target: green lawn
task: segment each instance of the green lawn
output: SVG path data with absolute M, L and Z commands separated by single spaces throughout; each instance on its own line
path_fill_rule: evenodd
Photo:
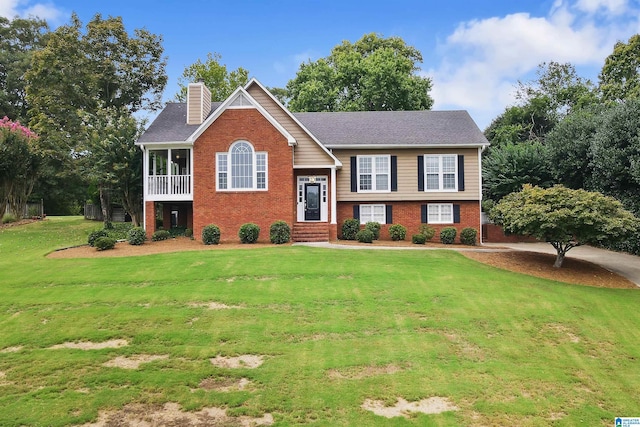
M 485 266 L 448 251 L 355 251 L 286 246 L 244 250 L 190 252 L 125 258 L 47 259 L 45 254 L 56 248 L 83 243 L 96 224 L 77 218 L 51 218 L 43 222 L 0 230 L 0 426 L 70 425 L 96 421 L 99 411 L 116 410 L 130 403 L 155 405 L 173 401 L 189 412 L 208 407 L 226 408 L 231 416 L 272 414 L 276 425 L 497 425 L 537 426 L 612 425 L 615 416 L 640 416 L 640 292 L 576 286 L 515 274 Z M 366 399 L 382 400 L 391 405 L 400 397 L 411 402 L 438 396 L 447 399 L 460 410 L 387 419 L 361 408 Z M 214 367 L 211 357 L 261 354 L 265 361 L 258 369 Z M 128 340 L 128 346 L 96 350 L 48 349 L 58 343 L 89 341 L 96 343 L 117 339 Z M 132 370 L 102 365 L 118 356 L 132 357 L 138 355 L 168 355 Z M 232 383 L 244 377 L 251 382 L 249 389 L 224 391 L 199 387 L 203 380 Z M 197 304 L 213 302 L 241 308 L 213 309 Z

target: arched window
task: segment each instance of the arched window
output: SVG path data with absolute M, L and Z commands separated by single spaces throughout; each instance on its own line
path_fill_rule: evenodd
M 236 141 L 230 148 L 229 152 L 217 153 L 217 190 L 267 190 L 267 152 L 255 152 L 252 145 L 246 141 Z

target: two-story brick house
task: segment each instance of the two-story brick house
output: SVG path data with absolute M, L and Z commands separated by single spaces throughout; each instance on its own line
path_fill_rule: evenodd
M 337 239 L 343 220 L 354 217 L 383 224 L 381 239 L 388 238 L 388 224 L 399 223 L 407 227 L 409 234 L 416 233 L 422 223 L 430 223 L 437 229 L 446 226 L 473 227 L 480 231 L 481 171 L 481 153 L 489 143 L 466 111 L 405 111 L 317 113 L 290 113 L 254 78 L 221 103 L 211 103 L 209 90 L 201 83 L 189 84 L 187 103 L 169 103 L 137 142 L 144 152 L 144 193 L 145 225 L 148 235 L 156 230 L 158 215 L 163 229 L 178 225 L 192 228 L 197 240 L 206 224 L 216 224 L 221 228 L 222 240 L 238 240 L 237 233 L 242 223 L 253 222 L 261 227 L 261 240 L 266 241 L 270 224 L 277 220 L 284 220 L 292 227 L 294 241 Z

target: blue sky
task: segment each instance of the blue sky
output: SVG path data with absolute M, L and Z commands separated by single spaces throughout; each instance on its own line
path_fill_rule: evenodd
M 375 32 L 384 36 L 398 36 L 422 52 L 421 74 L 433 78 L 434 109 L 466 109 L 483 130 L 506 106 L 514 104 L 513 91 L 518 80 L 531 80 L 538 64 L 544 61 L 572 62 L 580 74 L 595 81 L 605 59 L 611 52 L 616 41 L 627 41 L 632 35 L 640 32 L 640 0 L 461 0 L 433 1 L 401 0 L 336 1 L 332 0 L 204 1 L 113 0 L 109 1 L 63 0 L 0 0 L 0 15 L 9 17 L 35 15 L 46 19 L 53 28 L 68 22 L 72 12 L 76 12 L 84 24 L 96 14 L 122 16 L 127 30 L 144 27 L 152 32 L 163 36 L 169 79 L 163 98 L 170 100 L 178 90 L 178 79 L 185 67 L 212 52 L 220 53 L 229 70 L 242 66 L 266 86 L 284 86 L 295 74 L 301 62 L 327 56 L 332 48 L 343 40 L 356 41 L 366 33 Z

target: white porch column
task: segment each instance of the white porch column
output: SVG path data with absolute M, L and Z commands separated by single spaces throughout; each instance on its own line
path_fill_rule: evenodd
M 334 165 L 331 169 L 331 217 L 330 224 L 337 224 L 337 197 L 336 190 L 337 192 L 336 175 L 336 168 Z

